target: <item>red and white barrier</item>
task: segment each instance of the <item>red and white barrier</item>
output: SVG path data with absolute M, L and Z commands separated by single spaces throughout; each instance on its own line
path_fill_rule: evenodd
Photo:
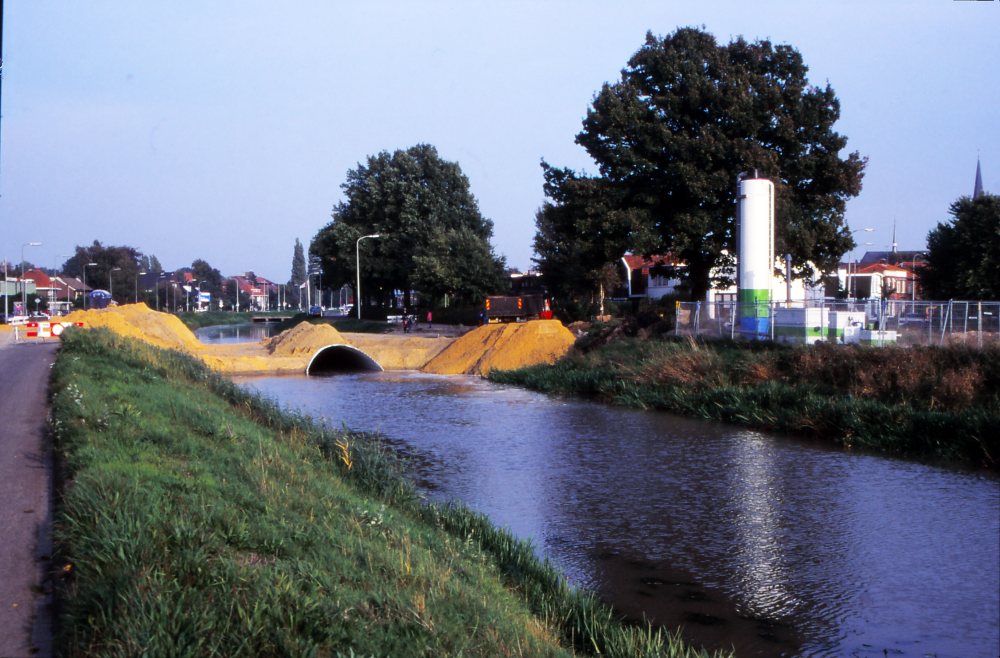
M 29 338 L 42 338 L 57 337 L 61 335 L 66 327 L 73 326 L 80 327 L 84 326 L 82 322 L 30 322 L 26 324 L 27 330 L 25 335 Z

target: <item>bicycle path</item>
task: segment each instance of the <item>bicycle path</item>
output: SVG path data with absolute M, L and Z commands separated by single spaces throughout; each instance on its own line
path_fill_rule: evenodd
M 45 424 L 49 373 L 58 347 L 58 340 L 13 343 L 8 332 L 0 333 L 0 547 L 0 642 L 0 657 L 51 656 L 51 596 L 37 594 L 36 586 L 43 585 L 42 577 L 50 549 L 49 526 L 51 519 L 51 459 L 46 450 Z

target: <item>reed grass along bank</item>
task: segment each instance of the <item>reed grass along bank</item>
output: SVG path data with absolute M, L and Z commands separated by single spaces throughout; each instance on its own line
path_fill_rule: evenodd
M 627 338 L 584 353 L 577 350 L 555 364 L 506 371 L 492 370 L 490 381 L 519 385 L 545 392 L 590 396 L 626 406 L 665 410 L 757 428 L 824 438 L 846 446 L 904 455 L 922 455 L 940 459 L 966 461 L 996 469 L 1000 446 L 1000 348 L 929 347 L 889 348 L 831 345 L 787 346 L 764 342 L 702 342 L 668 337 L 647 339 Z

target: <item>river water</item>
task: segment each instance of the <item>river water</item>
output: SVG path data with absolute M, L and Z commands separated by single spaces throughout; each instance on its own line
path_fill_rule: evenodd
M 277 323 L 241 323 L 243 324 L 208 326 L 197 329 L 193 332 L 201 342 L 208 344 L 256 342 L 270 337 L 277 327 Z
M 387 372 L 316 377 L 297 376 L 238 378 L 238 382 L 339 426 L 382 432 L 388 442 L 411 457 L 415 482 L 434 499 L 463 501 L 523 537 L 530 537 L 540 552 L 556 561 L 573 582 L 592 589 L 627 616 L 683 629 L 686 639 L 709 648 L 735 648 L 738 656 L 1000 656 L 1000 478 L 995 472 L 848 452 L 820 443 L 655 412 L 624 409 L 582 400 L 555 398 L 470 377 Z M 261 340 L 267 327 L 199 329 L 198 336 L 207 342 Z

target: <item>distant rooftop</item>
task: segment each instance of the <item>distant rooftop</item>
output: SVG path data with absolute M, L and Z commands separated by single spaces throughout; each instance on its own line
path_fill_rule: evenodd
M 921 262 L 926 261 L 927 251 L 912 251 L 868 251 L 858 262 L 863 265 L 879 263 L 883 262 L 888 264 L 895 265 L 904 263 Z

